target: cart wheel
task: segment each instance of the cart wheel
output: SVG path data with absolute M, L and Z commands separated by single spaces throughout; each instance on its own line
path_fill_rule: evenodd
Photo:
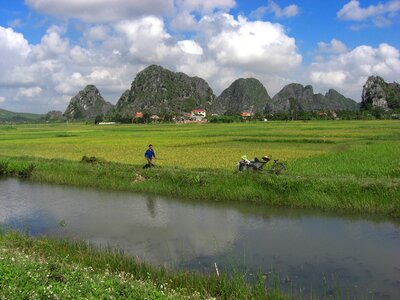
M 286 166 L 281 162 L 276 162 L 273 166 L 271 170 L 275 175 L 280 175 L 284 173 L 286 169 Z

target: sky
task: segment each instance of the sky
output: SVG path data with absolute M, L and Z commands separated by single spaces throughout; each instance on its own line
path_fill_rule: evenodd
M 129 88 L 137 73 L 153 63 L 169 69 L 205 79 L 217 96 L 236 79 L 254 77 L 263 83 L 271 97 L 286 85 L 293 82 L 314 86 L 314 92 L 326 93 L 330 87 L 359 102 L 361 98 L 362 86 L 370 75 L 380 75 L 388 82 L 400 81 L 400 0 L 252 0 L 85 0 L 0 0 L 0 108 L 14 111 L 42 113 L 52 110 L 65 110 L 71 98 L 88 84 L 96 85 L 105 99 L 115 104 L 123 92 Z

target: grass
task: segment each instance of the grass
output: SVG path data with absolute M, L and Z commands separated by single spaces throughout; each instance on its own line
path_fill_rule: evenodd
M 34 239 L 19 233 L 9 232 L 0 234 L 0 299 L 84 299 L 233 299 L 283 299 L 276 287 L 272 288 L 268 291 L 264 288 L 265 278 L 260 275 L 254 284 L 248 284 L 241 275 L 236 274 L 229 278 L 225 275 L 209 275 L 192 272 L 173 271 L 162 268 L 156 268 L 139 262 L 133 257 L 124 256 L 121 252 L 110 250 L 99 250 L 83 242 L 74 242 L 62 240 L 54 240 L 41 237 Z
M 35 181 L 160 194 L 203 201 L 248 201 L 280 206 L 340 211 L 347 213 L 367 213 L 400 216 L 400 123 L 396 121 L 317 121 L 313 122 L 280 122 L 235 124 L 135 125 L 100 126 L 76 124 L 0 126 L 0 174 L 2 165 L 10 165 L 8 173 L 18 176 L 27 172 L 11 170 L 21 163 L 21 169 L 29 171 L 30 178 Z M 234 173 L 235 162 L 244 154 L 258 157 L 267 154 L 286 162 L 288 170 L 284 176 L 273 176 L 269 174 Z M 156 154 L 161 159 L 156 161 L 157 168 L 150 170 L 141 170 L 144 163 L 143 153 L 149 143 L 155 144 Z M 93 163 L 81 163 L 82 156 L 98 159 Z M 29 170 L 33 163 L 35 169 Z

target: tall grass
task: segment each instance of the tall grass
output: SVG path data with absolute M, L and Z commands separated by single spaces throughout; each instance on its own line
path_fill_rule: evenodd
M 260 275 L 254 284 L 250 284 L 245 281 L 242 274 L 236 273 L 229 278 L 225 273 L 220 275 L 168 270 L 162 267 L 158 268 L 139 262 L 133 257 L 125 256 L 122 252 L 109 249 L 100 250 L 83 242 L 48 239 L 44 237 L 34 239 L 18 233 L 9 232 L 0 234 L 0 264 L 1 270 L 0 293 L 2 297 L 21 298 L 88 298 L 153 299 L 283 299 L 277 288 L 272 288 L 268 292 L 265 288 L 265 278 Z
M 193 199 L 199 201 L 230 201 L 253 202 L 271 205 L 299 208 L 310 208 L 351 213 L 373 213 L 400 216 L 400 181 L 395 178 L 383 178 L 347 176 L 340 177 L 318 176 L 314 172 L 314 176 L 282 175 L 278 176 L 266 173 L 240 173 L 224 170 L 170 168 L 158 167 L 150 169 L 142 169 L 142 165 L 130 165 L 103 161 L 94 163 L 78 162 L 62 160 L 52 160 L 33 158 L 7 158 L 18 164 L 29 164 L 33 162 L 36 166 L 31 175 L 31 180 L 51 183 L 93 187 L 97 188 L 141 192 L 168 195 L 184 199 Z

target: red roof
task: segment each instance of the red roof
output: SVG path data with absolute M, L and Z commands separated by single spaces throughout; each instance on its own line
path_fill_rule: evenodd
M 251 113 L 249 112 L 242 112 L 241 115 L 243 117 L 250 117 L 251 115 Z
M 141 112 L 136 112 L 135 114 L 135 118 L 143 118 L 143 113 Z

